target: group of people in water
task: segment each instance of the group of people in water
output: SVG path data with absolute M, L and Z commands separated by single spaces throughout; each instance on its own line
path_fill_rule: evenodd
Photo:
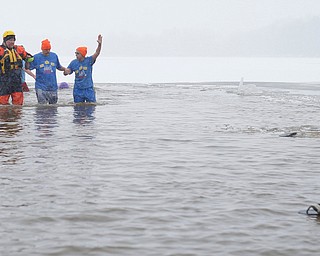
M 51 43 L 48 39 L 44 39 L 41 43 L 41 52 L 34 55 L 27 52 L 23 46 L 15 44 L 16 36 L 13 31 L 9 30 L 3 33 L 3 42 L 0 46 L 0 105 L 6 105 L 10 104 L 10 97 L 13 105 L 23 105 L 24 97 L 22 93 L 28 89 L 24 80 L 24 73 L 26 73 L 35 79 L 35 88 L 37 99 L 39 104 L 56 104 L 58 100 L 58 87 L 56 75 L 56 70 L 62 71 L 64 75 L 68 75 L 75 74 L 73 93 L 74 103 L 88 102 L 92 103 L 96 102 L 96 98 L 94 88 L 92 76 L 92 67 L 101 51 L 102 41 L 102 36 L 98 35 L 97 41 L 98 45 L 94 54 L 87 57 L 87 47 L 83 46 L 76 48 L 75 54 L 76 58 L 66 67 L 62 66 L 59 61 L 57 54 L 51 51 Z M 35 74 L 31 71 L 35 69 Z

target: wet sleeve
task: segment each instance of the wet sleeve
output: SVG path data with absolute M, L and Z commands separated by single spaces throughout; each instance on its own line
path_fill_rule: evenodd
M 67 68 L 70 69 L 71 72 L 69 73 L 72 74 L 74 70 L 73 67 L 72 63 L 74 62 L 71 62 L 68 66 Z
M 60 64 L 58 56 L 56 54 L 56 63 L 57 61 L 56 66 L 57 69 L 61 68 L 61 64 Z

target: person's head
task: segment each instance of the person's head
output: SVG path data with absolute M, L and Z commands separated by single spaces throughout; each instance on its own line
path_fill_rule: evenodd
M 12 49 L 14 46 L 16 40 L 15 33 L 13 31 L 9 30 L 3 33 L 3 42 L 4 44 L 7 48 Z
M 49 55 L 51 49 L 51 45 L 49 40 L 47 39 L 46 39 L 41 42 L 41 46 L 42 54 L 46 56 Z
M 85 57 L 87 53 L 87 47 L 83 46 L 82 47 L 78 47 L 76 50 L 75 55 L 76 53 L 76 58 L 80 61 L 82 61 Z

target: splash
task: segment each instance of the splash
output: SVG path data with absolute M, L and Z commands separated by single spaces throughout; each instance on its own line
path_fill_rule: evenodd
M 262 93 L 262 89 L 261 91 L 255 84 L 244 84 L 244 78 L 242 77 L 240 81 L 238 87 L 238 91 L 236 92 L 240 95 L 247 95 L 258 94 Z

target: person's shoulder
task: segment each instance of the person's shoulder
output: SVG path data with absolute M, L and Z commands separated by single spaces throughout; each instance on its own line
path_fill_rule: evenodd
M 42 56 L 42 52 L 39 52 L 33 55 L 35 56 L 32 57 L 38 58 Z
M 55 61 L 58 60 L 58 55 L 54 52 L 50 52 L 48 57 L 51 61 Z
M 70 65 L 75 65 L 79 63 L 80 63 L 77 59 L 73 59 L 70 63 Z
M 54 52 L 50 51 L 50 53 L 48 53 L 52 56 L 57 57 L 59 56 Z
M 37 60 L 41 59 L 41 53 L 37 53 L 33 55 L 33 61 L 31 62 L 39 61 Z
M 87 56 L 86 58 L 85 56 L 85 61 L 92 63 L 93 61 L 93 56 Z

